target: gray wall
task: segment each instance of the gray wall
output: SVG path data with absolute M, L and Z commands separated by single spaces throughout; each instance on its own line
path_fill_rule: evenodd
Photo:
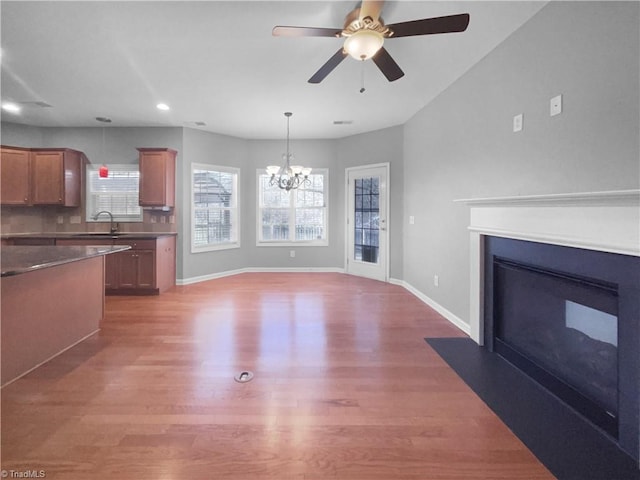
M 248 154 L 248 142 L 242 139 L 191 129 L 183 129 L 183 161 L 178 165 L 177 182 L 178 187 L 176 193 L 182 207 L 182 214 L 178 220 L 178 246 L 179 268 L 177 274 L 178 279 L 187 279 L 246 267 L 246 250 L 244 201 L 241 197 L 241 237 L 242 247 L 237 249 L 224 250 L 191 254 L 190 197 L 191 193 L 190 186 L 191 165 L 194 163 L 227 166 L 241 168 L 241 195 L 243 195 L 246 183 L 246 161 Z
M 29 148 L 35 148 L 43 146 L 43 138 L 42 129 L 38 127 L 2 122 L 0 125 L 0 142 L 4 145 L 6 145 Z
M 338 159 L 342 172 L 342 185 L 345 185 L 344 168 L 386 162 L 390 163 L 389 193 L 390 209 L 388 217 L 389 245 L 389 269 L 390 277 L 394 279 L 403 279 L 403 208 L 404 200 L 403 143 L 403 126 L 398 126 L 344 138 L 338 141 Z M 344 225 L 345 201 L 345 186 L 340 191 L 342 206 L 341 221 Z M 344 230 L 342 236 L 342 250 L 344 253 Z
M 345 255 L 345 167 L 391 161 L 392 182 L 398 182 L 391 189 L 392 218 L 402 216 L 402 126 L 378 131 L 339 140 L 309 140 L 291 139 L 290 149 L 299 164 L 329 169 L 329 206 L 328 246 L 257 246 L 256 230 L 257 226 L 257 171 L 263 172 L 267 165 L 281 163 L 285 147 L 284 140 L 246 140 L 184 128 L 182 176 L 178 184 L 188 185 L 191 163 L 241 167 L 241 248 L 198 253 L 190 253 L 189 197 L 189 189 L 185 187 L 180 197 L 186 211 L 179 221 L 182 240 L 183 269 L 179 278 L 186 279 L 214 274 L 242 268 L 343 268 Z M 392 232 L 392 250 L 391 261 L 392 275 L 400 278 L 402 266 L 402 233 L 399 226 Z M 290 258 L 290 250 L 295 250 L 295 258 Z
M 405 125 L 405 216 L 415 215 L 415 225 L 406 225 L 404 240 L 404 280 L 468 323 L 469 313 L 469 208 L 452 201 L 461 198 L 633 189 L 640 186 L 639 115 L 639 6 L 638 2 L 604 3 L 551 2 L 529 21 Z M 558 94 L 563 94 L 563 112 L 560 116 L 549 117 L 549 99 Z M 512 134 L 512 116 L 524 112 L 524 131 Z M 434 287 L 433 276 L 438 274 L 440 287 Z

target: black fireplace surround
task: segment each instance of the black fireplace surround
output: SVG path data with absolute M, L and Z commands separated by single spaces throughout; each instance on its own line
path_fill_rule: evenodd
M 639 402 L 640 387 L 640 257 L 519 240 L 487 236 L 485 240 L 484 277 L 484 342 L 488 349 L 502 356 L 531 377 L 588 420 L 635 460 L 639 462 L 640 436 Z

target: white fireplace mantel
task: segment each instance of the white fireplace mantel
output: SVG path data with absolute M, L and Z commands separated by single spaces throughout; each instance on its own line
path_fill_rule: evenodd
M 454 200 L 470 206 L 470 337 L 482 346 L 484 337 L 483 299 L 484 291 L 483 279 L 484 273 L 484 236 L 496 236 L 636 256 L 640 256 L 640 190 L 622 190 L 616 191 L 576 193 Z

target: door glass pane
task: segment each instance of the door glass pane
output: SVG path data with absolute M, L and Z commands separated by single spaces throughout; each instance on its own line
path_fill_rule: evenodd
M 355 209 L 354 216 L 355 220 L 354 225 L 354 260 L 369 263 L 378 263 L 379 245 L 379 177 L 369 177 L 371 178 L 355 179 L 355 197 L 354 201 Z

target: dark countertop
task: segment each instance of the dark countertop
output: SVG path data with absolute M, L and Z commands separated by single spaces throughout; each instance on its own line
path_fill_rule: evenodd
M 40 239 L 102 239 L 106 238 L 111 239 L 155 239 L 167 236 L 177 236 L 176 232 L 122 232 L 112 235 L 107 232 L 42 232 L 40 233 L 25 233 L 1 234 L 0 238 L 5 239 L 23 238 Z
M 130 249 L 130 246 L 116 246 L 107 245 L 103 246 L 4 246 L 0 251 L 1 277 L 21 274 L 36 270 L 55 266 L 94 257 L 122 251 Z

